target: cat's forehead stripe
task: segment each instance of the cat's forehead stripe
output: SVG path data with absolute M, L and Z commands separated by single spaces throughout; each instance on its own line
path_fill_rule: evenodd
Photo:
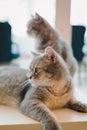
M 40 60 L 38 59 L 34 59 L 32 63 L 31 64 L 32 68 L 36 68 L 40 63 Z

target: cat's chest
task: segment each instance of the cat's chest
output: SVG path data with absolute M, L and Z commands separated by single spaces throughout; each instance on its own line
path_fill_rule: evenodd
M 50 108 L 53 109 L 57 108 L 61 108 L 61 107 L 65 106 L 70 99 L 72 94 L 72 90 L 69 88 L 67 88 L 66 91 L 62 92 L 62 89 L 60 92 L 56 90 L 54 91 L 46 90 L 48 91 L 45 95 L 45 99 L 44 103 Z

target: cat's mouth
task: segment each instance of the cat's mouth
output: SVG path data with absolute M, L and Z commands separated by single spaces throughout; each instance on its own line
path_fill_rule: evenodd
M 33 85 L 31 86 L 37 87 L 38 85 L 32 78 L 29 82 L 31 82 L 29 83 Z
M 32 30 L 32 28 L 30 26 L 27 30 L 27 33 L 30 34 Z

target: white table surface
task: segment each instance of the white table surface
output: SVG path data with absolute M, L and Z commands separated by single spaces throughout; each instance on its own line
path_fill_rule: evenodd
M 43 128 L 41 124 L 40 123 L 33 120 L 27 117 L 20 113 L 17 109 L 6 106 L 0 106 L 0 130 L 20 130 L 18 129 L 25 130 L 43 130 Z M 87 130 L 87 113 L 80 113 L 72 110 L 66 109 L 58 109 L 60 110 L 55 110 L 53 111 L 58 120 L 59 121 L 63 128 L 63 130 Z

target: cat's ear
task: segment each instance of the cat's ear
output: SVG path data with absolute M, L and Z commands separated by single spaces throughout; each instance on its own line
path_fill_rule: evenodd
M 31 51 L 32 56 L 35 57 L 40 55 L 41 54 Z
M 33 57 L 38 56 L 38 53 L 31 51 L 31 53 Z
M 49 46 L 45 49 L 45 53 L 48 57 L 51 62 L 55 63 L 57 60 L 57 54 L 53 48 Z
M 39 22 L 43 21 L 43 18 L 37 13 L 35 13 L 35 22 Z

